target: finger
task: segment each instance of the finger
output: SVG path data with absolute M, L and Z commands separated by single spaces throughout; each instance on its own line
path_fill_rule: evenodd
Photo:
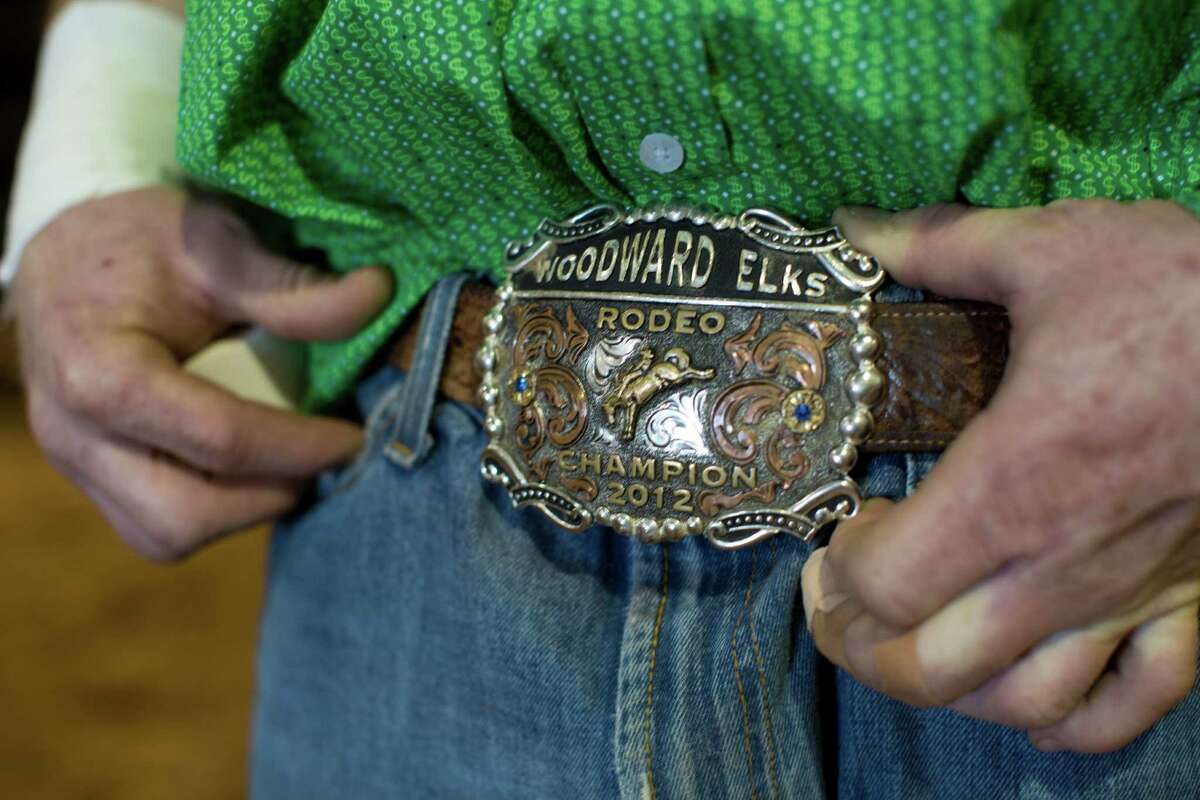
M 1018 539 L 987 513 L 997 490 L 983 471 L 1010 436 L 999 416 L 1003 409 L 996 409 L 980 414 L 946 452 L 914 494 L 893 505 L 872 501 L 873 513 L 859 515 L 840 524 L 830 540 L 828 562 L 843 584 L 877 618 L 901 629 L 912 628 L 955 597 L 1019 555 Z
M 914 706 L 951 706 L 974 693 L 980 694 L 958 710 L 997 721 L 1010 705 L 1024 709 L 1019 697 L 1021 691 L 1035 691 L 1055 677 L 1046 673 L 1065 674 L 1068 665 L 1057 663 L 1061 657 L 1073 658 L 1076 670 L 1086 670 L 1097 654 L 1071 641 L 1049 650 L 1025 668 L 1010 667 L 1024 651 L 1053 630 L 1036 621 L 1033 625 L 995 621 L 996 580 L 989 581 L 959 596 L 915 629 L 901 629 L 873 616 L 842 583 L 826 559 L 818 558 L 802 575 L 806 613 L 810 614 L 810 630 L 819 651 L 863 684 Z M 1079 697 L 1086 692 L 1105 663 L 1102 659 L 1087 683 L 1077 675 Z M 1006 668 L 1017 671 L 1006 680 Z
M 381 267 L 364 268 L 338 275 L 279 257 L 257 247 L 253 252 L 247 254 L 243 281 L 228 290 L 228 314 L 231 319 L 257 324 L 283 338 L 310 341 L 330 341 L 343 339 L 354 335 L 383 309 L 392 296 L 391 272 Z
M 1121 748 L 1148 729 L 1171 709 L 1186 698 L 1195 683 L 1198 631 L 1198 605 L 1190 604 L 1146 623 L 1132 633 L 1118 655 L 1115 670 L 1104 675 L 1080 707 L 1056 725 L 1030 732 L 1030 740 L 1040 749 L 1050 751 L 1064 749 L 1080 752 L 1107 752 Z
M 294 506 L 304 488 L 299 482 L 214 482 L 138 447 L 108 440 L 92 428 L 75 423 L 69 416 L 44 405 L 38 416 L 42 427 L 53 425 L 59 433 L 58 440 L 70 442 L 70 446 L 47 450 L 46 455 L 51 464 L 88 496 L 120 537 L 138 553 L 154 561 L 174 561 L 216 537 L 274 519 Z
M 1074 452 L 1056 446 L 1054 425 L 1028 419 L 1017 389 L 1001 388 L 991 407 L 978 415 L 947 451 L 912 495 L 876 514 L 856 517 L 841 524 L 830 540 L 828 562 L 848 588 L 873 615 L 895 627 L 911 629 L 981 580 L 1012 563 L 1060 558 L 1064 569 L 1087 561 L 1109 568 L 1112 578 L 1105 586 L 1087 582 L 1087 572 L 1076 570 L 1077 580 L 1066 582 L 1048 575 L 1046 581 L 1019 588 L 1040 603 L 1059 625 L 1051 630 L 1080 627 L 1103 617 L 1101 604 L 1113 601 L 1113 593 L 1147 578 L 1190 532 L 1195 512 L 1187 502 L 1149 512 L 1138 503 L 1113 508 L 1104 496 L 1076 503 L 1065 502 L 1060 475 L 1077 475 L 1091 467 L 1086 450 Z M 1053 596 L 1069 589 L 1079 590 L 1071 603 L 1050 603 Z M 1048 449 L 1055 464 L 1054 475 L 1047 473 L 1037 454 Z M 1018 433 L 1026 442 L 1015 451 L 1013 442 Z
M 166 562 L 178 559 L 176 554 L 166 552 L 157 537 L 148 534 L 143 525 L 129 512 L 107 494 L 90 482 L 84 480 L 78 484 L 123 542 L 137 553 L 153 561 Z
M 159 544 L 147 535 L 142 526 L 131 513 L 119 504 L 90 477 L 84 466 L 93 460 L 88 456 L 104 441 L 94 430 L 74 423 L 69 416 L 51 408 L 42 412 L 42 419 L 53 419 L 48 424 L 57 427 L 56 441 L 70 441 L 70 448 L 55 447 L 45 450 L 45 456 L 51 465 L 87 496 L 118 535 L 136 551 L 151 557 L 159 552 Z
M 832 587 L 832 577 L 828 572 L 828 568 L 824 562 L 829 550 L 828 546 L 814 549 L 802 567 L 802 603 L 809 632 L 813 629 L 815 614 L 828 615 L 833 613 L 842 603 L 851 598 L 846 592 L 827 591 L 827 586 Z M 860 524 L 874 522 L 895 504 L 885 498 L 872 498 L 865 502 L 853 519 Z M 842 521 L 841 526 L 849 525 L 850 521 Z
M 1005 304 L 1013 290 L 1016 267 L 1011 258 L 1013 240 L 1027 230 L 1038 209 L 986 209 L 955 205 L 934 205 L 893 214 L 873 208 L 852 206 L 839 208 L 832 220 L 853 245 L 875 256 L 896 280 L 908 286 L 928 289 L 942 295 L 988 301 Z
M 362 445 L 362 429 L 342 420 L 294 413 L 243 400 L 209 382 L 183 371 L 161 344 L 147 337 L 130 335 L 120 342 L 121 350 L 106 364 L 97 363 L 75 373 L 73 384 L 62 389 L 68 407 L 102 429 L 154 449 L 162 450 L 201 470 L 232 477 L 305 478 L 350 459 Z
M 337 340 L 353 335 L 385 306 L 392 294 L 391 273 L 383 268 L 367 268 L 339 275 L 273 254 L 261 244 L 248 225 L 216 203 L 193 201 L 186 203 L 181 223 L 185 273 L 221 316 L 232 322 L 247 322 L 259 325 L 284 338 L 306 340 Z
M 1049 637 L 1013 664 L 970 693 L 953 702 L 949 707 L 967 715 L 1025 729 L 1043 728 L 1058 722 L 1076 709 L 1103 674 L 1117 650 L 1128 634 L 1149 620 L 1160 617 L 1183 605 L 1190 605 L 1197 595 L 1196 581 L 1181 582 L 1158 594 L 1145 606 L 1079 629 L 1062 631 Z
M 1102 674 L 1120 644 L 1124 631 L 1115 630 L 1108 624 L 1081 630 L 1065 631 L 1050 637 L 1012 665 L 987 681 L 978 688 L 951 703 L 950 708 L 968 716 L 1022 729 L 1047 727 L 1063 719 L 1076 709 Z
M 254 480 L 230 481 L 212 480 L 143 448 L 109 439 L 91 448 L 83 469 L 106 514 L 125 540 L 145 557 L 158 561 L 177 560 L 217 538 L 277 519 L 294 507 L 305 487 L 301 482 Z
M 833 545 L 820 565 L 820 589 L 824 594 L 847 597 L 846 607 L 858 609 L 856 614 L 831 615 L 822 625 L 813 624 L 814 638 L 819 649 L 866 684 L 914 705 L 947 705 L 980 688 L 1053 633 L 1073 627 L 1094 626 L 1093 632 L 1100 636 L 1106 631 L 1116 638 L 1147 620 L 1200 599 L 1200 580 L 1184 580 L 1142 602 L 1137 594 L 1114 593 L 1109 585 L 1131 576 L 1135 586 L 1152 586 L 1162 579 L 1134 564 L 1134 553 L 1181 522 L 1175 513 L 1151 517 L 1097 554 L 1088 555 L 1088 566 L 1066 569 L 1060 562 L 1016 561 L 958 595 L 914 628 L 900 628 L 876 617 L 832 563 Z M 1081 656 L 1100 658 L 1095 649 Z M 1171 552 L 1160 544 L 1157 549 Z
M 82 491 L 120 538 L 136 552 L 152 560 L 161 561 L 171 560 L 162 550 L 160 543 L 146 534 L 145 530 L 135 517 L 112 498 L 84 473 L 69 464 L 52 459 L 54 466 Z
M 809 631 L 818 650 L 829 660 L 849 673 L 864 685 L 891 694 L 886 673 L 881 671 L 870 660 L 876 655 L 868 648 L 860 646 L 860 642 L 886 642 L 899 636 L 903 632 L 881 622 L 866 612 L 853 596 L 841 590 L 825 562 L 828 548 L 819 548 L 811 554 L 802 571 L 802 602 Z

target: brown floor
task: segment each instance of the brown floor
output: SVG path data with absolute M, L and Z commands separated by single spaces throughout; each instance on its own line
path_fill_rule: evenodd
M 263 534 L 246 535 L 218 546 L 179 567 L 149 566 L 123 547 L 81 494 L 47 467 L 25 430 L 19 395 L 13 390 L 11 346 L 0 330 L 0 721 L 0 798 L 120 798 L 124 800 L 242 797 L 255 620 L 261 593 Z

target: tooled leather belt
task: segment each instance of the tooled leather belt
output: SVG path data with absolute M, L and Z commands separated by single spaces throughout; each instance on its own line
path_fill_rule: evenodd
M 850 475 L 860 453 L 935 451 L 945 448 L 989 400 L 1001 380 L 1008 351 L 1009 317 L 997 306 L 960 302 L 878 303 L 871 298 L 886 276 L 874 259 L 853 249 L 834 228 L 807 230 L 774 213 L 753 209 L 733 218 L 674 208 L 627 212 L 597 206 L 562 222 L 544 222 L 533 238 L 508 248 L 510 279 L 499 288 L 468 282 L 460 296 L 440 387 L 446 397 L 484 408 L 492 441 L 483 456 L 483 476 L 504 486 L 516 504 L 536 507 L 568 530 L 583 530 L 597 522 L 652 543 L 703 534 L 717 547 L 730 550 L 783 532 L 806 540 L 858 510 L 862 500 Z M 406 369 L 415 346 L 415 325 L 407 326 L 388 359 Z

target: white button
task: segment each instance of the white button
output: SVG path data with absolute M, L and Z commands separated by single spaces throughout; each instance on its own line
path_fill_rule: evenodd
M 673 172 L 681 166 L 684 160 L 684 149 L 678 140 L 672 136 L 662 133 L 651 133 L 644 138 L 640 144 L 639 153 L 641 159 L 648 168 L 659 173 L 668 173 Z

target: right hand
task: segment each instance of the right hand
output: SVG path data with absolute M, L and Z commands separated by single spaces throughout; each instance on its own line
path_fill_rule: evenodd
M 213 539 L 281 516 L 295 505 L 310 478 L 321 470 L 346 462 L 362 446 L 362 429 L 344 421 L 292 413 L 245 401 L 181 368 L 183 361 L 239 324 L 256 324 L 286 339 L 335 340 L 351 336 L 383 308 L 391 294 L 391 279 L 384 269 L 363 269 L 338 277 L 266 252 L 241 220 L 220 206 L 198 201 L 175 189 L 155 186 L 91 201 L 67 210 L 41 232 L 26 249 L 13 292 L 31 429 L 52 464 L 84 490 L 127 543 L 147 558 L 163 561 L 181 558 Z

